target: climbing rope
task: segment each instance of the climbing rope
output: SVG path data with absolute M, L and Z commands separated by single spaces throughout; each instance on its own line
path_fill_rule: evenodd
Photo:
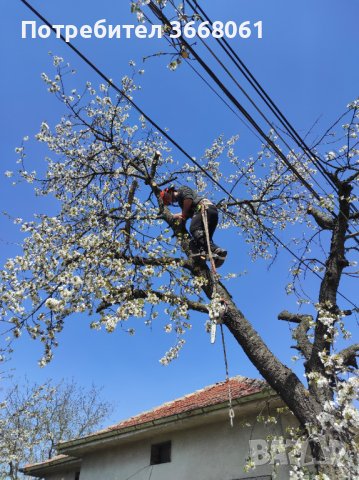
M 224 335 L 223 326 L 224 325 L 220 324 L 220 328 L 221 332 L 222 342 L 224 357 L 226 373 L 226 381 L 228 388 L 228 398 L 229 412 L 230 424 L 232 428 L 233 426 L 233 421 L 235 414 L 233 409 L 232 400 L 232 394 L 229 376 L 229 372 L 227 356 L 226 351 L 225 340 Z
M 222 343 L 224 357 L 226 376 L 226 382 L 228 389 L 228 398 L 229 414 L 230 424 L 233 428 L 233 421 L 235 414 L 233 409 L 232 400 L 232 394 L 230 381 L 229 376 L 229 372 L 227 355 L 223 327 L 223 321 L 220 314 L 216 318 L 212 320 L 211 327 L 211 343 L 214 343 L 215 338 L 216 326 L 218 324 L 220 324 Z M 208 254 L 211 266 L 211 272 L 213 284 L 212 297 L 216 296 L 217 292 L 217 284 L 219 277 L 218 275 L 210 246 L 210 238 L 208 225 L 207 206 L 204 201 L 201 205 L 201 210 L 205 233 L 206 237 L 207 247 Z M 222 316 L 224 313 L 222 311 Z
M 208 225 L 207 206 L 206 202 L 201 203 L 201 214 L 205 232 L 207 247 L 207 252 L 209 257 L 211 268 L 211 274 L 213 287 L 212 294 L 212 298 L 217 296 L 217 284 L 218 276 L 210 245 L 210 238 Z M 215 343 L 216 333 L 216 326 L 218 322 L 219 324 L 220 314 L 215 318 L 211 318 L 211 330 L 210 328 L 211 336 L 211 344 Z
M 211 267 L 211 272 L 213 277 L 214 283 L 213 289 L 216 294 L 215 288 L 216 286 L 216 280 L 218 276 L 215 264 L 210 246 L 210 238 L 208 225 L 207 206 L 207 205 L 204 201 L 201 205 L 201 210 L 202 216 L 205 232 L 207 245 L 207 249 L 210 261 Z

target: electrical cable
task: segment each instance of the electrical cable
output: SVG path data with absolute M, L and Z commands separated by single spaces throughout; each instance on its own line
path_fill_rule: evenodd
M 301 137 L 295 129 L 269 96 L 252 74 L 225 38 L 215 38 L 221 47 L 255 90 L 276 117 L 285 128 L 290 136 L 303 151 L 318 169 L 329 184 L 337 191 L 337 186 L 328 172 L 321 163 L 321 159 L 316 155 Z M 197 0 L 193 1 L 204 17 L 211 25 L 213 23 L 204 10 L 199 5 Z M 200 16 L 190 0 L 187 0 L 187 2 L 195 13 Z M 350 205 L 350 209 L 359 212 L 355 205 Z M 233 77 L 223 64 L 223 67 L 231 77 L 233 81 Z M 320 187 L 328 197 L 328 194 L 321 185 Z M 291 149 L 282 138 L 280 135 L 279 136 L 289 149 Z M 202 38 L 202 44 L 206 45 Z M 213 52 L 211 53 L 217 58 Z M 243 91 L 242 87 L 238 87 Z M 355 228 L 354 226 L 355 231 L 359 231 Z M 355 240 L 359 243 L 358 239 Z
M 245 116 L 261 135 L 265 137 L 266 140 L 284 162 L 293 172 L 305 187 L 319 200 L 321 199 L 312 187 L 302 176 L 295 167 L 293 167 L 276 145 L 266 136 L 259 126 L 254 126 L 255 120 L 251 121 L 251 117 L 224 85 L 207 65 L 182 36 L 179 41 L 187 48 L 206 71 L 215 82 L 219 85 L 221 89 L 234 104 L 240 109 L 241 113 Z M 149 5 L 151 10 L 158 19 L 169 28 L 172 28 L 170 22 L 160 9 L 150 0 Z M 330 214 L 335 218 L 337 217 L 331 210 L 327 208 Z M 359 239 L 353 236 L 353 240 L 359 243 Z M 351 220 L 345 215 L 344 215 L 348 222 Z M 357 232 L 356 228 L 354 227 L 355 231 Z M 304 153 L 309 154 L 304 151 Z M 328 195 L 326 191 L 326 195 Z M 350 229 L 348 229 L 349 233 Z
M 244 125 L 261 143 L 262 140 L 256 133 L 244 120 L 231 106 L 214 88 L 207 80 L 191 63 L 186 57 L 185 59 L 186 63 L 194 72 L 208 87 L 231 111 Z M 154 25 L 150 18 L 143 12 L 144 17 L 149 24 Z M 171 42 L 166 35 L 165 38 L 171 47 L 172 46 Z
M 308 154 L 313 161 L 317 160 L 319 163 L 315 165 L 334 187 L 332 180 L 320 163 L 320 159 L 316 156 L 301 138 L 299 134 L 266 92 L 234 50 L 226 39 L 223 36 L 221 39 L 217 38 L 215 39 L 221 47 L 255 90 L 256 92 L 280 122 L 288 131 L 291 137 L 297 144 L 301 148 Z M 213 23 L 206 13 L 200 6 L 197 0 L 193 0 L 195 4 L 207 21 L 211 24 Z M 186 0 L 193 10 L 198 16 L 198 13 L 190 0 Z
M 274 125 L 257 105 L 254 101 L 230 71 L 218 57 L 212 49 L 206 43 L 203 38 L 199 37 L 199 39 L 202 44 L 210 53 L 221 67 L 227 74 L 242 93 L 247 99 L 257 112 L 264 120 L 268 125 L 273 130 L 288 149 L 289 151 L 293 150 Z M 306 169 L 308 174 L 314 183 L 327 195 L 327 193 L 324 189 L 319 183 L 316 179 L 311 172 Z M 175 6 L 173 2 L 171 1 L 172 6 L 176 9 L 177 13 L 179 13 Z M 221 39 L 215 38 L 219 41 Z M 188 3 L 191 5 L 190 0 Z
M 67 42 L 64 36 L 60 34 L 59 38 L 70 48 L 105 81 L 129 102 L 130 105 L 134 107 L 137 111 L 141 115 L 186 157 L 193 163 L 215 184 L 234 201 L 236 200 L 225 188 L 220 185 L 218 181 L 211 176 L 204 167 L 203 167 L 192 157 L 162 128 L 143 111 L 132 99 L 109 78 L 92 62 L 74 46 L 71 42 Z M 25 5 L 55 33 L 57 32 L 52 26 L 50 22 L 25 0 L 19 0 Z
M 239 102 L 207 65 L 187 41 L 181 36 L 181 41 L 188 51 L 190 51 L 194 57 L 204 69 L 207 73 L 217 84 L 225 94 L 256 130 L 260 135 L 271 147 L 275 152 L 297 177 L 301 182 L 312 194 L 317 200 L 320 200 L 320 196 L 307 181 L 287 159 L 283 153 L 273 141 L 269 138 L 258 124 L 243 106 Z M 170 22 L 160 9 L 151 1 L 147 4 L 151 10 L 164 25 L 171 27 Z
M 231 93 L 202 59 L 187 41 L 181 35 L 180 41 L 188 51 L 190 51 L 194 57 L 211 78 L 212 78 L 231 101 L 240 111 L 250 123 L 266 141 L 282 160 L 298 178 L 301 182 L 313 195 L 318 200 L 320 200 L 320 196 L 291 163 L 287 159 L 277 146 L 264 132 L 247 111 Z M 151 1 L 147 4 L 155 16 L 165 25 L 170 29 L 172 29 L 171 24 L 160 8 Z M 330 214 L 336 219 L 336 215 L 329 209 Z M 359 240 L 355 237 L 352 238 L 359 244 Z M 349 218 L 345 216 L 348 222 Z

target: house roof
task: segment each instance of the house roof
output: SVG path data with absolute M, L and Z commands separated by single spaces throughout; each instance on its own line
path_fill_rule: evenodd
M 164 404 L 160 406 L 127 419 L 107 428 L 106 431 L 114 431 L 133 426 L 137 426 L 145 423 L 202 408 L 226 402 L 228 402 L 229 389 L 230 387 L 232 399 L 236 399 L 258 393 L 267 385 L 264 381 L 238 376 L 229 379 L 228 383 L 226 382 L 221 382 L 211 385 L 187 395 Z
M 74 467 L 79 467 L 81 463 L 81 459 L 72 457 L 67 455 L 60 454 L 45 461 L 26 465 L 26 466 L 19 470 L 23 473 L 31 475 L 41 475 L 46 470 L 61 466 L 61 467 L 65 466 Z
M 228 382 L 220 382 L 209 386 L 144 412 L 101 430 L 87 436 L 63 442 L 58 446 L 60 451 L 66 451 L 68 445 L 72 447 L 80 444 L 92 442 L 98 439 L 139 429 L 154 425 L 158 422 L 163 422 L 170 421 L 174 418 L 183 417 L 199 410 L 208 411 L 215 407 L 216 405 L 221 406 L 228 404 L 230 390 L 233 402 L 261 393 L 264 389 L 268 388 L 268 384 L 264 381 L 240 376 L 229 378 Z M 61 455 L 42 464 L 47 467 L 53 462 L 66 461 L 67 455 Z M 26 465 L 24 471 L 29 474 L 42 465 L 40 464 Z
M 264 389 L 268 389 L 268 384 L 262 380 L 250 379 L 246 377 L 236 376 L 228 380 L 228 382 L 219 382 L 147 411 L 87 436 L 73 439 L 63 442 L 58 445 L 58 452 L 71 455 L 79 453 L 79 449 L 87 448 L 105 440 L 110 441 L 118 437 L 130 434 L 156 426 L 175 422 L 178 420 L 196 416 L 215 410 L 226 408 L 228 406 L 229 394 L 229 387 L 231 392 L 233 403 L 236 404 L 252 400 L 254 396 L 265 394 Z M 272 390 L 270 395 L 275 394 Z

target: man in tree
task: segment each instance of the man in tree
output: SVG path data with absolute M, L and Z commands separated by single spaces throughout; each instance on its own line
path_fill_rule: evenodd
M 190 245 L 191 249 L 195 255 L 205 256 L 210 248 L 217 268 L 224 263 L 228 252 L 215 244 L 212 239 L 214 233 L 218 223 L 218 211 L 215 205 L 209 200 L 199 195 L 193 190 L 185 185 L 177 189 L 173 186 L 161 191 L 160 195 L 165 206 L 172 205 L 178 203 L 183 212 L 174 215 L 174 217 L 184 222 L 191 217 L 190 232 L 192 237 Z M 209 245 L 207 245 L 206 230 L 205 226 L 206 222 L 208 227 Z

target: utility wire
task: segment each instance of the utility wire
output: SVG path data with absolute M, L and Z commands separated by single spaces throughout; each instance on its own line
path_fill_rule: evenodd
M 220 94 L 196 68 L 192 65 L 191 61 L 186 58 L 184 58 L 187 64 L 194 72 L 208 87 L 231 111 L 257 139 L 262 143 L 262 140 L 257 134 L 244 120 L 224 98 Z M 154 25 L 151 19 L 143 12 L 144 17 L 149 24 Z M 165 38 L 170 46 L 174 46 L 173 45 L 166 35 Z
M 215 59 L 221 67 L 227 74 L 249 102 L 257 112 L 264 120 L 272 130 L 273 130 L 288 149 L 289 151 L 293 150 L 275 126 L 257 105 L 255 102 L 246 91 L 230 71 L 219 58 L 216 54 L 208 45 L 203 38 L 199 37 L 199 39 L 202 44 Z M 318 182 L 311 172 L 306 169 L 307 173 L 311 178 L 314 183 L 327 195 L 327 193 L 324 189 L 322 185 Z M 171 5 L 176 9 L 177 13 L 181 13 L 177 9 L 173 2 L 171 1 Z M 216 38 L 217 42 L 221 39 Z M 191 1 L 187 2 L 191 5 Z M 211 27 L 208 29 L 212 31 Z M 194 9 L 193 5 L 191 9 Z M 195 10 L 193 11 L 198 14 Z
M 285 128 L 289 134 L 289 135 L 308 157 L 318 169 L 329 184 L 337 191 L 337 186 L 328 171 L 323 166 L 320 159 L 311 149 L 301 137 L 295 129 L 269 96 L 252 74 L 225 38 L 216 38 L 216 40 L 221 47 L 255 90 L 276 117 Z M 200 6 L 197 0 L 193 0 L 205 19 L 211 24 L 213 23 L 206 13 Z M 193 10 L 193 12 L 200 16 L 190 0 L 186 0 Z M 354 210 L 354 212 L 359 212 L 355 205 L 350 205 L 350 209 Z M 223 67 L 231 77 L 235 81 L 224 65 L 222 65 Z M 280 135 L 279 136 L 288 148 L 290 148 Z M 328 194 L 321 185 L 320 187 L 327 196 Z M 217 58 L 213 51 L 210 53 Z M 205 42 L 201 39 L 202 43 L 206 46 Z M 241 91 L 244 90 L 238 85 Z M 208 46 L 206 47 L 211 51 Z M 348 221 L 350 219 L 346 217 Z M 358 242 L 358 239 L 354 239 Z M 357 231 L 355 227 L 353 228 Z
M 221 47 L 241 72 L 267 106 L 281 123 L 287 130 L 292 138 L 300 148 L 302 148 L 312 160 L 317 167 L 326 178 L 332 186 L 335 186 L 332 180 L 323 166 L 321 165 L 320 160 L 311 150 L 288 120 L 259 83 L 225 38 L 216 38 L 216 40 Z M 211 20 L 203 9 L 202 9 L 197 0 L 193 0 L 195 4 L 206 20 L 212 24 Z M 187 0 L 193 11 L 198 14 L 191 0 Z
M 194 159 L 164 130 L 146 114 L 142 110 L 127 94 L 116 85 L 97 67 L 83 54 L 73 45 L 69 42 L 67 42 L 64 36 L 60 35 L 61 40 L 70 48 L 103 79 L 116 91 L 122 95 L 135 109 L 167 139 L 186 157 L 193 163 L 215 184 L 237 204 L 238 204 L 238 200 L 234 198 L 232 194 L 215 179 Z M 279 244 L 296 258 L 302 260 L 272 232 L 266 227 L 253 215 L 254 220 L 261 226 L 266 234 L 276 240 Z M 57 33 L 50 22 L 25 0 L 19 0 L 28 8 L 50 28 L 55 33 Z M 338 291 L 338 294 L 352 305 L 359 311 L 357 306 Z M 322 280 L 323 280 L 319 274 L 309 267 L 310 272 L 311 271 Z
M 60 34 L 59 38 L 70 48 L 106 82 L 128 101 L 130 105 L 134 107 L 137 111 L 141 115 L 188 159 L 198 167 L 204 174 L 233 200 L 237 201 L 225 188 L 221 186 L 219 182 L 210 175 L 204 167 L 203 167 L 192 157 L 163 129 L 142 110 L 132 99 L 109 78 L 92 62 L 74 46 L 71 42 L 67 42 L 64 36 Z M 51 26 L 53 25 L 25 0 L 19 0 L 25 5 L 39 18 L 55 33 L 58 32 Z

